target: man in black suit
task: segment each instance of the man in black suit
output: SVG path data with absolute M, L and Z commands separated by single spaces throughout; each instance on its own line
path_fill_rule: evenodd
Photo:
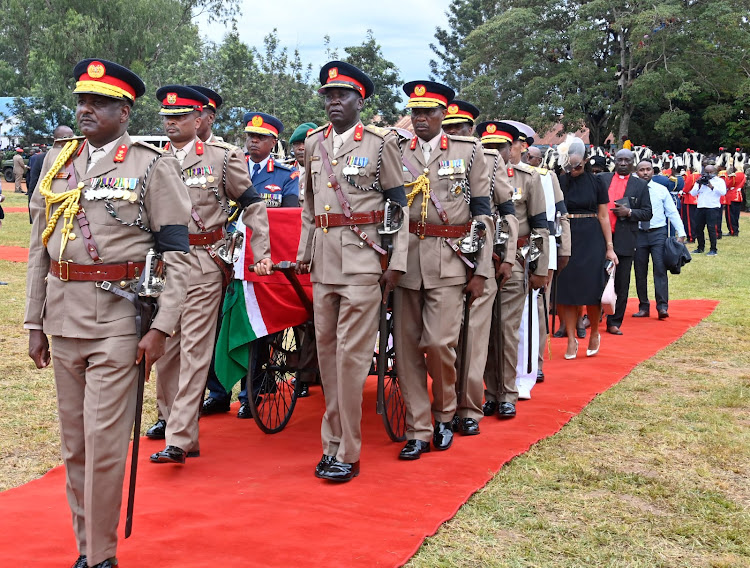
M 39 151 L 32 156 L 29 161 L 29 173 L 27 179 L 27 192 L 29 205 L 34 191 L 39 181 L 43 163 L 46 156 L 46 148 L 43 152 Z M 69 138 L 75 136 L 73 131 L 68 125 L 58 125 L 53 132 L 53 139 Z M 31 214 L 29 213 L 30 223 L 31 221 Z
M 632 175 L 634 168 L 634 153 L 624 148 L 615 154 L 615 172 L 599 174 L 608 188 L 610 200 L 610 222 L 613 229 L 613 247 L 619 261 L 615 274 L 615 290 L 617 297 L 615 313 L 607 318 L 607 331 L 612 334 L 622 335 L 621 327 L 627 303 L 631 273 L 636 247 L 639 222 L 648 222 L 653 215 L 647 183 Z

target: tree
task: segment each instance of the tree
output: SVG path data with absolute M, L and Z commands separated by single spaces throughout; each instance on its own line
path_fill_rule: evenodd
M 359 46 L 354 46 L 343 48 L 347 55 L 344 61 L 358 67 L 371 78 L 375 86 L 374 94 L 367 102 L 362 112 L 361 118 L 364 123 L 370 122 L 374 117 L 379 116 L 376 125 L 393 125 L 400 117 L 398 106 L 401 101 L 401 87 L 402 83 L 398 69 L 395 64 L 385 59 L 382 54 L 381 47 L 375 40 L 372 30 L 368 29 L 365 41 Z

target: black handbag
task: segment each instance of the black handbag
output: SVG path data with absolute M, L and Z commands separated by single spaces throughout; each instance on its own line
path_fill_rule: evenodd
M 666 268 L 673 274 L 680 274 L 682 266 L 690 262 L 692 258 L 687 248 L 684 243 L 680 242 L 676 236 L 671 236 L 666 239 L 664 253 L 664 263 Z

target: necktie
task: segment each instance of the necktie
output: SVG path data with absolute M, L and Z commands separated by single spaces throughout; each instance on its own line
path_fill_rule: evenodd
M 98 148 L 91 153 L 89 157 L 89 162 L 88 166 L 87 171 L 91 169 L 105 154 L 104 148 Z
M 333 143 L 333 151 L 334 155 L 336 155 L 340 149 L 343 144 L 343 140 L 341 136 L 337 134 L 334 134 Z
M 422 142 L 421 146 L 423 153 L 425 163 L 428 163 L 430 158 L 431 150 L 431 146 L 429 142 Z
M 186 156 L 186 153 L 184 149 L 176 149 L 175 152 L 175 156 L 178 160 L 180 164 L 181 166 Z
M 252 174 L 252 178 L 250 179 L 254 179 L 259 172 L 260 170 L 260 164 L 256 164 L 258 163 L 254 164 Z

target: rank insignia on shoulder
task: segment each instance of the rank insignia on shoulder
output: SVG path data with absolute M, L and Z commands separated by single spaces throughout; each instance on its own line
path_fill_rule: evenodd
M 295 170 L 291 172 L 290 177 L 291 179 L 295 179 L 299 177 L 300 174 L 298 170 Z
M 508 167 L 507 170 L 507 174 L 509 178 L 511 178 L 515 175 L 513 167 Z
M 355 129 L 354 135 L 353 137 L 355 141 L 361 141 L 363 137 L 364 127 L 362 123 L 358 123 Z
M 123 162 L 124 161 L 128 151 L 128 146 L 124 145 L 120 145 L 113 159 L 114 162 L 119 163 Z

